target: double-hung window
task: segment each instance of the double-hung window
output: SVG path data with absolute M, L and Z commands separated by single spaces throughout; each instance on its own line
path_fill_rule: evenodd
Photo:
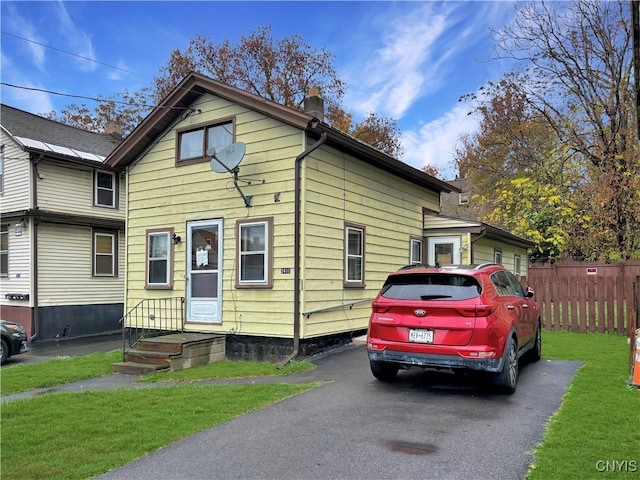
M 150 289 L 173 289 L 173 278 L 172 257 L 173 243 L 171 242 L 173 230 L 168 230 L 161 230 L 147 231 L 147 246 L 146 250 L 147 254 L 146 267 L 146 281 L 145 288 Z
M 8 245 L 9 237 L 8 239 L 9 228 L 9 224 L 2 224 L 0 227 L 0 277 L 4 278 L 8 278 Z
M 94 173 L 94 205 L 104 207 L 116 208 L 117 192 L 117 177 L 115 173 L 111 172 L 96 171 Z
M 209 160 L 211 150 L 217 150 L 225 147 L 233 143 L 234 133 L 234 125 L 232 120 L 226 120 L 215 124 L 201 125 L 184 129 L 177 130 L 176 160 L 178 164 L 187 163 L 195 163 Z
M 418 265 L 422 264 L 422 257 L 423 243 L 422 239 L 416 239 L 412 238 L 410 241 L 410 264 L 414 265 Z
M 365 227 L 354 225 L 345 225 L 344 263 L 344 287 L 365 287 L 364 271 L 365 249 Z
M 93 230 L 93 276 L 100 277 L 112 277 L 117 276 L 117 240 L 118 238 L 117 231 L 97 230 Z
M 268 218 L 245 221 L 238 221 L 236 225 L 237 252 L 238 256 L 237 262 L 238 270 L 236 286 L 240 288 L 244 287 L 259 288 L 271 288 L 273 283 L 272 273 L 273 229 L 273 218 Z

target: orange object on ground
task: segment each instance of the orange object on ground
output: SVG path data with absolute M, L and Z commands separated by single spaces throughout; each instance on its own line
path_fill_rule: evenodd
M 635 330 L 635 347 L 633 353 L 633 370 L 631 383 L 635 386 L 640 387 L 640 329 Z

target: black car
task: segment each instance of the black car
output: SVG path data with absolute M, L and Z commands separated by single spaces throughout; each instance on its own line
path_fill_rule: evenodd
M 1 345 L 0 348 L 0 365 L 4 365 L 7 359 L 11 356 L 29 351 L 29 345 L 26 333 L 23 327 L 16 323 L 4 320 L 0 320 Z

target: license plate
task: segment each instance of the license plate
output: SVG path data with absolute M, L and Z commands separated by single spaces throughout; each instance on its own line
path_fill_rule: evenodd
M 434 333 L 433 330 L 427 329 L 409 329 L 409 342 L 424 343 L 433 343 L 433 337 Z

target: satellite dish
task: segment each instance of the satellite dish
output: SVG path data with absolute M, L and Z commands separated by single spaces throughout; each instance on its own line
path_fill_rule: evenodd
M 238 166 L 244 157 L 246 149 L 245 144 L 241 142 L 237 142 L 227 146 L 217 149 L 214 147 L 210 148 L 207 153 L 212 159 L 210 163 L 211 170 L 217 173 L 223 173 L 227 172 L 232 173 Z

